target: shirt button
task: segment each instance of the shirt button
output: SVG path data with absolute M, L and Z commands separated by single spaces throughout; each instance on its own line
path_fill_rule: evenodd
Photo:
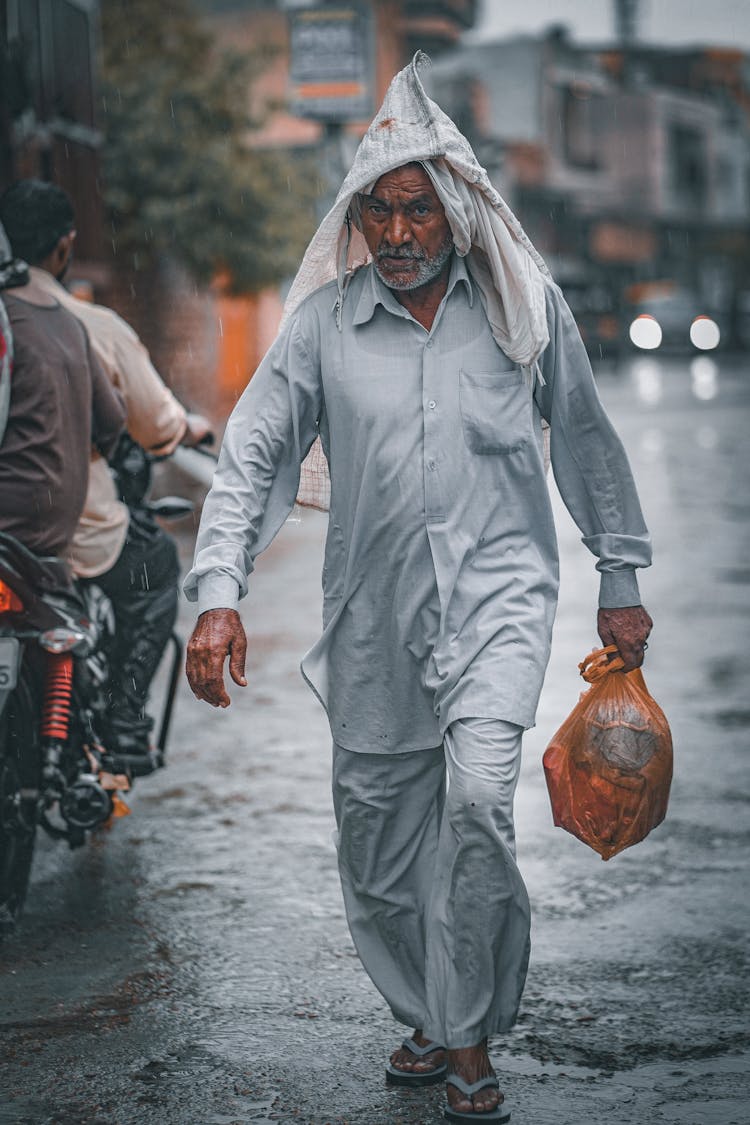
M 428 339 L 425 346 L 430 349 L 433 345 L 432 339 Z
M 429 460 L 427 464 L 428 465 L 428 469 L 433 470 L 435 469 L 435 461 L 433 460 Z
M 431 400 L 427 403 L 430 410 L 431 410 L 435 409 L 436 405 L 436 404 L 435 400 Z

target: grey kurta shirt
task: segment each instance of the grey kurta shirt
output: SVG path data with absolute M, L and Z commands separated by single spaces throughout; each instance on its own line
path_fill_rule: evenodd
M 336 327 L 336 284 L 323 286 L 298 308 L 264 359 L 230 417 L 213 485 L 205 504 L 186 594 L 204 609 L 237 606 L 255 558 L 272 540 L 294 504 L 302 459 L 319 433 L 330 466 L 331 498 L 323 577 L 323 634 L 302 662 L 302 672 L 328 711 L 334 741 L 348 750 L 369 752 L 400 752 L 438 746 L 447 725 L 461 717 L 496 718 L 531 727 L 548 659 L 558 586 L 557 547 L 543 456 L 542 417 L 551 424 L 551 461 L 558 487 L 601 571 L 600 605 L 614 607 L 640 603 L 634 567 L 650 564 L 650 544 L 626 455 L 600 403 L 586 353 L 569 310 L 556 286 L 546 287 L 550 342 L 540 361 L 545 384 L 534 387 L 498 346 L 463 260 L 453 255 L 448 288 L 429 333 L 403 308 L 369 265 L 354 273 L 344 302 L 341 331 Z

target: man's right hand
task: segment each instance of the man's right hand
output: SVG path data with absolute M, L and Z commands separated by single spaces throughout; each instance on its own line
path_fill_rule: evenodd
M 180 444 L 186 447 L 193 448 L 198 445 L 209 440 L 213 440 L 212 427 L 210 422 L 204 417 L 198 414 L 191 413 L 187 413 L 185 430 L 181 439 Z
M 196 697 L 205 701 L 216 707 L 229 707 L 230 701 L 224 683 L 224 661 L 229 656 L 229 670 L 233 681 L 239 686 L 246 687 L 245 666 L 247 639 L 238 612 L 232 609 L 219 608 L 204 612 L 199 617 L 187 647 L 186 674 L 192 690 Z

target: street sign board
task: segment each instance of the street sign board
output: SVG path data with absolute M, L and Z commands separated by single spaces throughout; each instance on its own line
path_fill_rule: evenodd
M 373 50 L 372 17 L 369 3 L 317 4 L 290 12 L 290 111 L 296 115 L 326 122 L 346 122 L 369 118 L 373 113 Z

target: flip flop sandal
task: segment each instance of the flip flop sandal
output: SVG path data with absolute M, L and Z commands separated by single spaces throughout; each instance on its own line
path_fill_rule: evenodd
M 476 1110 L 468 1113 L 458 1111 L 446 1104 L 444 1111 L 444 1118 L 451 1122 L 487 1121 L 504 1123 L 511 1121 L 511 1113 L 504 1100 L 495 1109 L 483 1112 Z M 499 1082 L 496 1076 L 490 1076 L 483 1078 L 472 1084 L 468 1084 L 458 1075 L 451 1073 L 446 1076 L 446 1084 L 451 1084 L 469 1098 L 483 1089 L 490 1088 L 499 1088 Z
M 411 1087 L 421 1087 L 435 1084 L 442 1081 L 447 1071 L 447 1064 L 444 1063 L 430 1070 L 414 1072 L 401 1070 L 388 1063 L 386 1067 L 386 1081 L 390 1084 Z M 408 1038 L 403 1041 L 402 1046 L 418 1058 L 423 1058 L 433 1052 L 446 1049 L 440 1044 L 432 1042 L 420 1047 L 412 1038 Z

